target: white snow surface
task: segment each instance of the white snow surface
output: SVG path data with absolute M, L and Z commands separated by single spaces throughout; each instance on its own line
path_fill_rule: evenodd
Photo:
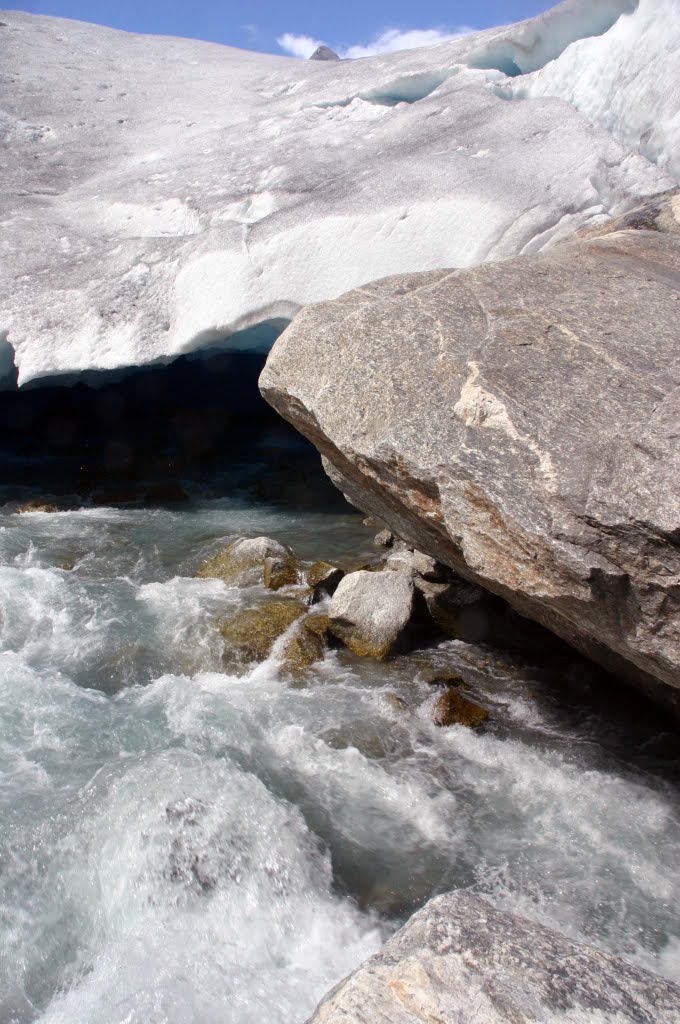
M 592 123 L 607 130 L 626 147 L 638 150 L 663 169 L 676 180 L 680 182 L 680 0 L 641 0 L 636 9 L 625 15 L 603 36 L 579 40 L 567 48 L 560 57 L 537 72 L 499 89 L 507 95 L 523 99 L 551 96 L 564 99 L 581 111 Z
M 637 13 L 632 0 L 568 0 L 552 11 L 520 25 L 478 33 L 427 48 L 344 62 L 307 62 L 188 40 L 130 34 L 85 23 L 0 11 L 0 193 L 0 336 L 13 346 L 20 382 L 50 375 L 166 361 L 268 319 L 291 317 L 299 308 L 389 274 L 470 265 L 545 248 L 592 220 L 622 213 L 641 197 L 667 190 L 674 182 L 644 156 L 634 151 L 639 110 L 653 110 L 663 92 L 664 118 L 677 119 L 677 92 L 662 82 L 666 54 L 655 54 L 651 24 L 669 22 L 672 0 L 643 0 Z M 587 73 L 602 109 L 611 111 L 631 32 L 644 32 L 646 69 L 608 121 L 575 96 Z M 532 96 L 547 84 L 553 68 L 560 96 L 574 85 L 573 105 L 548 96 L 515 103 L 501 97 L 520 81 Z M 588 47 L 614 65 L 588 70 Z M 660 142 L 659 162 L 671 165 Z M 656 152 L 653 133 L 645 151 Z

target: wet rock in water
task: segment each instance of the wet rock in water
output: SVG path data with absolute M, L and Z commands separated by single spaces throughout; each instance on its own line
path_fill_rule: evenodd
M 471 728 L 477 728 L 488 719 L 489 715 L 486 710 L 464 696 L 454 687 L 439 696 L 433 708 L 432 719 L 436 726 L 446 727 L 458 724 Z
M 266 537 L 239 538 L 229 543 L 223 550 L 203 563 L 195 574 L 197 578 L 219 578 L 229 585 L 247 585 L 264 581 L 266 559 L 271 559 L 278 565 L 285 566 L 294 556 L 290 549 L 277 541 Z M 275 569 L 272 565 L 273 576 L 277 578 Z
M 383 699 L 390 709 L 399 713 L 403 713 L 409 710 L 407 702 L 400 696 L 392 691 L 389 691 L 383 694 Z
M 371 721 L 361 720 L 351 720 L 337 727 L 328 728 L 320 736 L 328 746 L 336 750 L 355 749 L 369 760 L 382 760 L 393 752 L 394 743 L 389 730 L 380 730 Z
M 200 832 L 201 822 L 205 814 L 206 808 L 202 801 L 189 797 L 166 805 L 166 818 L 173 827 L 175 834 L 171 842 L 166 873 L 168 879 L 174 883 L 197 889 L 204 893 L 211 892 L 217 885 L 218 877 L 215 867 L 203 851 L 198 852 L 194 838 L 195 834 Z
M 302 680 L 310 667 L 317 662 L 322 660 L 327 649 L 326 638 L 328 631 L 328 619 L 324 616 L 311 615 L 301 619 L 292 634 L 287 638 L 279 655 L 282 673 L 295 681 Z
M 308 1024 L 424 1024 L 544 1024 L 561 1021 L 582 1024 L 677 1024 L 680 1020 L 680 987 L 590 945 L 575 942 L 518 915 L 499 911 L 464 890 L 433 898 L 373 956 L 339 984 L 324 998 Z
M 422 676 L 424 681 L 429 684 L 435 686 L 457 687 L 466 685 L 464 677 L 458 672 L 454 670 L 438 669 L 431 668 L 423 671 Z
M 330 628 L 332 633 L 356 654 L 384 660 L 397 650 L 405 639 L 414 610 L 414 587 L 410 578 L 403 573 L 359 571 L 344 577 L 331 600 L 329 608 Z
M 59 512 L 60 508 L 56 504 L 40 499 L 32 499 L 22 504 L 16 509 L 16 513 L 20 514 L 36 512 L 51 513 Z
M 197 825 L 199 821 L 205 812 L 205 806 L 203 801 L 190 797 L 172 802 L 166 806 L 166 817 L 170 820 L 177 820 L 189 825 Z
M 332 596 L 340 582 L 345 575 L 345 571 L 325 561 L 317 561 L 306 571 L 306 581 L 311 591 L 311 603 L 316 603 L 322 600 L 327 596 Z
M 317 614 L 315 613 L 306 616 L 304 620 L 304 627 L 307 632 L 318 636 L 327 641 L 331 638 L 330 627 L 330 619 L 328 615 Z
M 263 572 L 263 578 L 264 584 L 268 589 L 276 591 L 286 586 L 294 585 L 299 582 L 300 570 L 299 562 L 292 552 L 288 550 L 286 554 L 270 555 L 264 559 Z
M 300 602 L 289 600 L 268 601 L 257 608 L 240 610 L 219 625 L 220 630 L 226 642 L 227 652 L 235 653 L 241 660 L 249 662 L 261 662 L 268 657 L 275 642 L 298 619 L 305 614 L 306 609 Z
M 395 538 L 392 532 L 388 529 L 383 529 L 375 536 L 374 541 L 375 546 L 380 547 L 389 548 L 393 546 Z

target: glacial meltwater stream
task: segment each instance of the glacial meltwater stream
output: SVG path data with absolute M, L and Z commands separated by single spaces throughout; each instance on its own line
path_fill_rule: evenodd
M 378 947 L 386 935 L 435 892 L 467 886 L 495 903 L 617 952 L 669 977 L 680 977 L 678 849 L 680 845 L 676 736 L 663 717 L 621 687 L 599 700 L 589 674 L 580 661 L 557 681 L 549 671 L 484 647 L 452 640 L 381 665 L 332 650 L 299 689 L 286 685 L 273 658 L 235 675 L 224 660 L 224 641 L 217 625 L 237 609 L 271 599 L 261 585 L 239 588 L 193 576 L 201 562 L 234 536 L 268 535 L 291 544 L 301 558 L 356 562 L 372 551 L 372 533 L 351 508 L 316 497 L 305 471 L 285 503 L 261 485 L 271 472 L 286 473 L 279 453 L 209 479 L 184 482 L 192 500 L 178 505 L 64 502 L 65 512 L 16 512 L 30 491 L 5 487 L 0 522 L 0 1015 L 1 1024 L 301 1024 L 328 988 Z M 432 725 L 433 691 L 424 670 L 456 666 L 491 717 L 483 731 Z

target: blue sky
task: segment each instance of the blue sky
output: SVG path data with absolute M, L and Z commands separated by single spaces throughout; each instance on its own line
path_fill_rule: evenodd
M 415 5 L 411 0 L 346 0 L 332 5 L 313 0 L 221 0 L 42 0 L 12 3 L 0 0 L 0 7 L 86 20 L 134 31 L 187 36 L 276 53 L 287 51 L 304 57 L 314 41 L 322 41 L 350 56 L 433 42 L 464 27 L 483 28 L 535 15 L 553 5 L 549 0 L 432 0 Z

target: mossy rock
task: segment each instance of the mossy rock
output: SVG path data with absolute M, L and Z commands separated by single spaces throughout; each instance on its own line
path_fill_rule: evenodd
M 300 621 L 298 626 L 285 643 L 281 655 L 282 673 L 295 681 L 302 680 L 310 667 L 315 663 L 322 660 L 325 654 L 327 647 L 325 640 L 327 630 L 318 622 L 313 622 L 308 628 L 308 619 L 315 620 L 325 618 L 321 616 L 308 616 Z
M 330 640 L 331 632 L 330 634 L 331 621 L 328 615 L 314 614 L 310 614 L 305 619 L 303 624 L 306 631 L 317 636 L 326 641 Z
M 424 681 L 433 686 L 445 686 L 448 688 L 465 687 L 466 683 L 464 677 L 458 672 L 450 670 L 427 669 L 423 674 Z
M 325 561 L 317 561 L 306 571 L 306 581 L 312 593 L 312 604 L 321 600 L 326 596 L 332 596 L 345 575 L 345 571 L 340 568 Z
M 32 512 L 55 513 L 60 511 L 58 506 L 45 500 L 37 499 L 33 499 L 24 503 L 16 509 L 18 514 L 30 513 Z
M 276 591 L 285 586 L 298 584 L 300 567 L 298 560 L 292 554 L 285 557 L 270 556 L 264 559 L 263 573 L 265 586 L 271 590 Z
M 244 661 L 263 661 L 268 657 L 275 642 L 295 622 L 305 614 L 306 609 L 299 601 L 269 601 L 256 608 L 242 610 L 220 624 L 220 630 L 226 642 L 227 648 L 236 653 Z
M 269 582 L 279 584 L 268 588 L 277 589 L 284 585 L 278 563 L 286 564 L 295 558 L 291 550 L 273 539 L 265 537 L 238 538 L 230 543 L 213 557 L 205 561 L 196 572 L 196 578 L 215 578 L 223 580 L 227 585 L 244 585 L 262 582 L 265 576 L 265 566 L 269 558 L 273 561 L 269 568 Z M 289 568 L 285 573 L 292 579 Z
M 446 727 L 458 724 L 471 728 L 478 728 L 488 719 L 489 715 L 487 711 L 461 694 L 458 689 L 453 688 L 448 690 L 437 699 L 433 711 L 433 721 L 436 726 Z

